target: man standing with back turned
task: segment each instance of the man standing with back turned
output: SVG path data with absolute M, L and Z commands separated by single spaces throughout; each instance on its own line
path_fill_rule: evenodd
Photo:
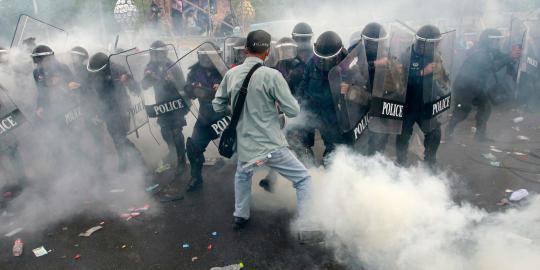
M 276 103 L 287 117 L 293 117 L 297 115 L 300 109 L 298 103 L 291 93 L 287 83 L 279 71 L 266 67 L 259 67 L 253 74 L 247 88 L 247 95 L 237 128 L 237 138 L 236 151 L 238 155 L 238 162 L 235 177 L 235 207 L 233 228 L 237 230 L 242 228 L 248 223 L 250 216 L 251 183 L 254 167 L 266 165 L 292 182 L 297 194 L 298 212 L 300 219 L 305 213 L 305 206 L 311 194 L 311 177 L 305 167 L 293 154 L 287 147 L 287 142 L 280 128 L 279 114 L 276 108 Z M 213 101 L 213 107 L 216 112 L 224 112 L 228 110 L 228 104 L 235 106 L 242 85 L 249 72 L 258 64 L 262 64 L 269 54 L 271 37 L 267 32 L 260 30 L 249 33 L 246 44 L 247 57 L 243 64 L 229 70 L 224 77 Z M 300 224 L 300 240 L 306 242 L 311 240 L 304 239 L 314 231 Z

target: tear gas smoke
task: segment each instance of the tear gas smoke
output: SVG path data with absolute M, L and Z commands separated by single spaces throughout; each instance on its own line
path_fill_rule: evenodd
M 401 270 L 438 269 L 447 270 L 476 269 L 536 269 L 540 263 L 540 233 L 537 228 L 540 224 L 540 196 L 533 197 L 528 205 L 518 209 L 513 209 L 500 213 L 488 213 L 466 203 L 457 203 L 452 200 L 451 193 L 452 179 L 445 174 L 434 175 L 420 167 L 405 169 L 397 167 L 390 161 L 381 156 L 368 158 L 354 154 L 341 148 L 334 156 L 330 167 L 320 178 L 316 177 L 316 191 L 312 201 L 309 218 L 318 221 L 327 235 L 327 244 L 334 249 L 338 260 L 354 269 L 396 269 Z

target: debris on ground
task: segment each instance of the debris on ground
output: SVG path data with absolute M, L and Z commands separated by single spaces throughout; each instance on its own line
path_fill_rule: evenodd
M 213 267 L 209 270 L 239 270 L 244 268 L 245 267 L 243 263 L 241 262 L 242 263 L 227 266 L 221 267 Z
M 141 213 L 137 212 L 133 212 L 129 213 L 124 213 L 120 214 L 120 217 L 126 220 L 127 221 L 128 221 L 133 218 L 137 217 L 141 215 Z
M 112 189 L 111 188 L 110 193 L 121 193 L 125 192 L 125 189 Z
M 146 191 L 149 192 L 153 192 L 155 190 L 159 187 L 159 184 L 155 184 L 155 185 L 150 186 L 146 188 Z
M 125 244 L 120 247 L 123 249 L 125 249 L 127 246 Z
M 23 230 L 23 228 L 19 227 L 5 234 L 6 237 L 11 237 L 15 235 Z
M 187 249 L 191 246 L 187 243 L 184 243 L 182 246 L 182 248 Z
M 191 261 L 194 262 L 200 258 L 196 257 L 193 257 L 192 256 Z
M 482 156 L 487 159 L 492 161 L 496 161 L 497 160 L 496 156 L 495 156 L 491 153 L 486 153 L 488 154 L 483 154 Z
M 17 257 L 22 255 L 23 251 L 23 247 L 24 245 L 23 241 L 19 238 L 15 240 L 14 243 L 12 250 L 13 256 Z
M 515 202 L 519 201 L 523 199 L 529 195 L 528 191 L 525 189 L 519 189 L 519 190 L 512 192 L 512 193 L 509 198 L 509 200 Z
M 498 153 L 502 153 L 503 151 L 498 149 L 494 147 L 490 148 L 491 151 Z
M 511 153 L 517 156 L 526 156 L 527 154 L 520 152 L 513 152 Z
M 80 254 L 76 254 L 73 258 L 75 260 L 80 260 L 81 256 Z
M 89 229 L 85 232 L 84 233 L 80 233 L 79 236 L 84 237 L 89 237 L 95 232 L 103 228 L 104 227 L 97 225 L 99 226 L 95 226 Z
M 517 117 L 513 119 L 514 124 L 515 123 L 519 123 L 523 121 L 524 119 L 524 117 Z
M 500 206 L 509 205 L 510 203 L 510 201 L 506 198 L 502 198 L 504 199 L 500 199 L 502 200 L 498 202 L 497 205 Z
M 143 212 L 148 210 L 150 206 L 148 205 L 150 204 L 145 204 L 144 206 L 136 208 L 129 208 L 128 211 L 131 212 Z
M 163 162 L 163 160 L 160 160 L 160 161 L 157 168 L 156 168 L 155 172 L 159 174 L 171 169 L 171 165 L 167 163 Z
M 520 136 L 517 136 L 517 139 L 525 141 L 530 141 L 530 138 L 522 135 L 518 135 Z
M 36 257 L 39 257 L 47 255 L 50 252 L 48 251 L 43 247 L 45 246 L 41 246 L 41 247 L 36 248 L 32 250 L 32 251 Z
M 505 192 L 507 193 L 511 193 L 514 191 L 511 189 L 506 189 Z
M 211 236 L 216 237 L 218 236 L 218 233 L 217 232 L 213 232 L 212 231 Z
M 207 248 L 209 251 L 212 250 L 213 246 L 212 244 L 209 244 Z
M 491 161 L 490 164 L 491 166 L 496 167 L 500 167 L 501 165 L 501 163 L 497 161 Z
M 521 131 L 519 126 L 512 126 L 512 130 L 513 129 L 518 132 L 520 132 Z

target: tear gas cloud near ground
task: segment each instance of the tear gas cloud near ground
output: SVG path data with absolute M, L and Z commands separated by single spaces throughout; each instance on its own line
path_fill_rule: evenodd
M 421 168 L 401 169 L 381 157 L 368 159 L 341 150 L 335 155 L 332 165 L 327 171 L 313 170 L 316 189 L 310 211 L 311 218 L 320 222 L 327 235 L 329 245 L 334 249 L 339 260 L 352 267 L 363 265 L 371 269 L 439 269 L 443 270 L 474 269 L 537 269 L 540 264 L 540 197 L 532 197 L 528 205 L 520 209 L 491 214 L 467 204 L 456 204 L 452 199 L 452 178 L 445 174 L 433 176 Z M 28 169 L 31 186 L 12 202 L 9 210 L 15 217 L 0 219 L 0 232 L 4 233 L 17 227 L 40 231 L 51 225 L 68 220 L 78 214 L 117 214 L 128 207 L 137 206 L 153 200 L 146 195 L 142 171 L 137 169 L 121 174 L 115 172 L 115 156 L 109 152 L 105 163 L 108 167 L 98 170 L 80 159 L 80 153 L 72 152 L 61 160 L 43 154 L 45 149 L 56 147 L 31 144 L 20 147 Z M 497 1 L 472 1 L 473 3 L 450 1 L 414 1 L 323 1 L 315 6 L 306 7 L 287 13 L 279 19 L 309 22 L 313 24 L 316 35 L 326 30 L 337 30 L 346 44 L 351 33 L 362 29 L 363 25 L 371 21 L 387 22 L 399 18 L 405 21 L 414 20 L 436 23 L 436 17 L 457 21 L 460 14 L 478 8 L 478 14 L 487 16 L 488 21 L 496 18 L 500 7 Z M 67 49 L 79 44 L 87 47 L 92 54 L 99 50 L 106 52 L 114 34 L 103 36 L 95 14 L 77 14 L 80 23 L 66 28 L 72 34 L 66 47 L 54 43 L 51 47 L 61 54 L 60 48 Z M 255 207 L 267 210 L 284 207 L 289 208 L 294 202 L 294 191 L 281 180 L 275 195 L 259 194 L 259 188 L 254 197 Z M 143 150 L 143 155 L 162 156 L 163 147 L 157 148 L 146 130 L 135 144 Z M 15 100 L 26 101 L 35 100 L 32 76 L 28 74 L 25 78 L 32 89 L 11 92 Z M 146 49 L 151 40 L 134 40 L 134 44 Z M 108 191 L 115 188 L 124 188 L 126 192 L 116 195 Z M 282 33 L 273 33 L 278 38 L 290 34 L 291 26 Z M 64 145 L 63 135 L 58 135 L 58 146 Z M 282 198 L 283 204 L 274 204 L 277 195 Z M 25 114 L 33 116 L 33 108 L 29 107 Z M 183 133 L 188 137 L 190 128 L 186 128 Z M 125 38 L 120 45 L 127 48 Z M 106 137 L 107 145 L 111 146 L 110 139 Z

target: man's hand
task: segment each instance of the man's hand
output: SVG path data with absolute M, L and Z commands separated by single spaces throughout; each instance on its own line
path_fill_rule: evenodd
M 122 74 L 119 79 L 122 83 L 126 83 L 129 79 L 128 75 L 126 74 Z
M 80 88 L 81 85 L 79 83 L 73 82 L 69 82 L 68 84 L 68 88 L 71 90 L 75 90 Z
M 340 87 L 341 94 L 346 95 L 348 93 L 350 86 L 350 85 L 346 83 L 342 83 L 341 82 Z
M 386 57 L 379 59 L 375 61 L 374 62 L 375 67 L 377 67 L 386 66 L 388 63 L 388 58 Z
M 42 107 L 38 107 L 36 111 L 36 115 L 41 119 L 43 119 L 44 113 L 44 109 Z
M 522 50 L 521 46 L 513 46 L 511 53 L 511 58 L 515 60 L 520 59 L 522 54 Z
M 425 76 L 433 73 L 433 72 L 436 67 L 435 63 L 429 63 L 422 71 L 422 76 Z
M 216 91 L 218 90 L 219 86 L 219 84 L 214 84 L 213 86 L 213 90 Z

